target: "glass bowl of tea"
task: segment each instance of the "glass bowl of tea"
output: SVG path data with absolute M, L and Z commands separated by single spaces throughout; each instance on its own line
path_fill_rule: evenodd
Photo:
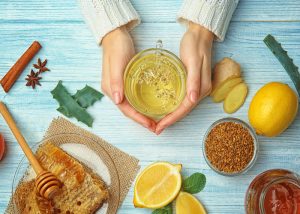
M 186 93 L 186 73 L 185 68 L 180 59 L 176 55 L 169 51 L 162 48 L 162 43 L 159 39 L 157 42 L 156 48 L 151 48 L 140 52 L 135 56 L 132 59 L 127 66 L 124 75 L 124 87 L 126 99 L 137 111 L 153 119 L 158 120 L 175 110 L 181 103 Z

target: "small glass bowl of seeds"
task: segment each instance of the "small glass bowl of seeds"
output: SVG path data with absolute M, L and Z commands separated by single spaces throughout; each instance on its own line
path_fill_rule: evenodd
M 210 168 L 216 172 L 222 175 L 227 176 L 234 176 L 242 174 L 248 171 L 254 164 L 257 158 L 259 147 L 256 134 L 252 128 L 248 124 L 241 120 L 236 118 L 224 118 L 215 122 L 210 126 L 205 134 L 203 141 L 203 153 L 206 161 Z

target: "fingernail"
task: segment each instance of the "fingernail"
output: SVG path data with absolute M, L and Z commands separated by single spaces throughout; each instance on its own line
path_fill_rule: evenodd
M 192 91 L 191 93 L 190 91 L 190 98 L 191 102 L 196 103 L 198 99 L 198 93 L 196 91 Z
M 143 126 L 149 130 L 150 131 L 155 133 L 155 127 L 151 124 L 144 124 Z
M 155 129 L 152 128 L 154 127 L 149 127 L 148 130 L 154 133 L 155 133 Z
M 118 92 L 114 92 L 113 95 L 114 100 L 115 104 L 119 104 L 121 102 L 121 98 L 119 93 Z
M 160 135 L 163 131 L 165 129 L 160 129 L 162 130 L 159 130 L 155 132 L 157 134 L 155 135 Z
M 149 129 L 151 131 L 155 133 L 156 128 L 156 124 L 153 123 L 153 125 L 152 123 Z
M 155 133 L 157 135 L 162 134 L 160 133 L 164 130 L 163 126 L 162 128 L 156 130 Z

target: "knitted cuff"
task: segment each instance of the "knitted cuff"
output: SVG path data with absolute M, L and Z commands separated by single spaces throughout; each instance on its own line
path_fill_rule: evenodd
M 82 12 L 85 18 L 86 23 L 88 24 L 92 32 L 95 37 L 98 44 L 101 45 L 102 40 L 104 36 L 108 33 L 121 26 L 125 25 L 130 30 L 140 23 L 140 18 L 138 14 L 131 4 L 129 0 L 79 0 L 81 6 Z
M 233 13 L 238 3 L 238 0 L 184 0 L 183 4 L 177 16 L 178 22 L 187 24 L 189 20 L 190 21 L 199 24 L 212 32 L 216 35 L 218 41 L 223 41 L 230 21 Z

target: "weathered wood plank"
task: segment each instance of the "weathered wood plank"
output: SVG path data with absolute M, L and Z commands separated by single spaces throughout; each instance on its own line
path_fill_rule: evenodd
M 66 0 L 62 3 L 57 1 L 51 1 L 43 0 L 39 1 L 31 0 L 26 1 L 18 0 L 6 0 L 4 1 L 0 1 L 0 21 L 4 22 L 9 21 L 18 21 L 35 22 L 39 21 L 44 23 L 48 21 L 78 21 L 83 22 L 82 18 L 77 0 Z M 233 20 L 236 21 L 293 21 L 300 20 L 300 5 L 298 0 L 270 0 L 266 2 L 259 0 L 240 0 L 238 7 L 238 9 L 234 15 Z M 132 0 L 133 5 L 142 17 L 143 22 L 156 22 L 160 23 L 167 22 L 175 22 L 176 16 L 182 2 L 181 0 Z
M 209 98 L 200 104 L 190 115 L 158 137 L 150 133 L 124 117 L 120 113 L 107 98 L 106 98 L 92 108 L 91 113 L 96 119 L 92 132 L 96 133 L 111 143 L 124 151 L 129 153 L 140 159 L 142 168 L 154 161 L 161 160 L 173 162 L 181 162 L 184 166 L 184 174 L 187 175 L 200 170 L 208 176 L 208 183 L 206 189 L 198 195 L 210 213 L 243 213 L 243 200 L 244 194 L 249 183 L 258 173 L 271 168 L 285 168 L 298 172 L 300 160 L 299 156 L 300 146 L 298 142 L 299 135 L 298 133 L 300 121 L 299 115 L 292 126 L 282 136 L 273 139 L 265 138 L 259 138 L 261 147 L 259 158 L 255 166 L 246 174 L 237 178 L 240 185 L 236 185 L 236 178 L 225 178 L 212 172 L 206 164 L 202 156 L 201 141 L 206 130 L 211 123 L 217 119 L 226 116 L 222 111 L 220 106 L 213 104 Z M 6 97 L 4 102 L 7 102 L 21 129 L 31 145 L 40 140 L 51 119 L 59 115 L 55 110 L 57 105 L 51 98 L 49 94 L 49 87 L 39 91 L 38 99 L 36 99 L 37 94 L 24 94 L 29 97 L 25 101 L 20 94 L 10 97 Z M 8 152 L 7 156 L 0 164 L 0 168 L 1 176 L 6 177 L 0 184 L 0 193 L 8 196 L 0 200 L 3 203 L 8 201 L 11 183 L 14 172 L 21 157 L 22 153 L 6 126 L 1 126 L 1 130 L 8 141 Z M 132 188 L 119 213 L 151 213 L 147 210 L 137 210 L 132 207 Z M 247 121 L 246 114 L 250 99 L 255 91 L 251 89 L 249 98 L 244 106 L 238 113 L 234 115 Z M 69 88 L 74 89 L 84 84 L 76 82 L 67 82 Z M 118 132 L 115 131 L 116 121 L 118 121 Z M 262 84 L 252 84 L 251 87 L 258 87 Z M 228 201 L 221 199 L 230 197 L 232 198 Z M 0 119 L 0 124 L 4 124 L 4 120 Z M 78 124 L 87 129 L 84 125 Z M 76 120 L 71 120 L 77 124 Z M 129 130 L 131 134 L 128 135 Z
M 83 22 L 76 1 L 72 0 L 66 0 L 63 4 L 57 1 L 11 0 L 9 1 L 0 1 L 0 48 L 1 52 L 0 63 L 0 76 L 4 75 L 9 68 L 32 41 L 36 39 L 42 42 L 44 47 L 38 57 L 48 57 L 51 71 L 43 76 L 42 86 L 35 91 L 24 86 L 24 79 L 29 70 L 29 66 L 8 95 L 0 89 L 0 99 L 7 103 L 19 126 L 31 145 L 40 140 L 52 119 L 60 115 L 56 112 L 57 104 L 51 97 L 50 90 L 54 88 L 58 80 L 62 79 L 72 93 L 87 84 L 99 89 L 99 85 L 101 69 L 101 51 L 96 45 L 88 29 Z M 101 102 L 95 104 L 89 111 L 95 119 L 94 128 L 90 129 L 72 119 L 71 121 L 100 136 L 124 151 L 139 158 L 142 168 L 154 161 L 161 160 L 173 162 L 181 162 L 184 167 L 183 174 L 187 175 L 197 171 L 204 172 L 207 176 L 208 184 L 203 192 L 196 195 L 204 204 L 209 212 L 219 214 L 244 213 L 243 203 L 245 191 L 253 178 L 259 173 L 271 168 L 285 168 L 299 173 L 300 159 L 299 155 L 300 149 L 299 138 L 300 118 L 299 114 L 290 128 L 280 136 L 276 138 L 267 138 L 259 137 L 260 147 L 259 157 L 254 167 L 244 175 L 234 178 L 227 178 L 216 174 L 209 169 L 202 155 L 201 141 L 206 130 L 211 123 L 220 118 L 227 116 L 223 111 L 221 104 L 213 104 L 209 98 L 205 99 L 191 114 L 167 130 L 161 136 L 156 136 L 123 116 L 106 96 Z M 225 56 L 230 56 L 240 62 L 243 68 L 245 80 L 250 86 L 250 93 L 243 108 L 232 116 L 248 121 L 247 112 L 250 101 L 257 89 L 267 82 L 272 81 L 281 81 L 293 85 L 281 66 L 261 41 L 268 32 L 274 34 L 287 50 L 296 63 L 300 66 L 300 30 L 299 26 L 300 8 L 298 0 L 282 1 L 241 0 L 232 22 L 225 43 L 215 43 L 214 54 L 214 62 Z M 132 1 L 145 22 L 133 31 L 134 40 L 138 51 L 146 48 L 153 47 L 156 40 L 163 39 L 164 47 L 178 54 L 179 43 L 184 30 L 173 20 L 182 1 L 142 0 Z M 11 186 L 14 172 L 23 154 L 1 117 L 0 119 L 0 130 L 4 135 L 7 141 L 8 151 L 5 159 L 0 162 L 0 213 L 4 212 L 11 193 Z M 133 193 L 131 189 L 119 213 L 152 213 L 148 210 L 133 209 L 132 201 Z M 272 22 L 256 22 L 258 21 L 274 21 Z M 117 120 L 118 131 L 115 130 Z
M 34 40 L 38 39 L 44 46 L 37 57 L 48 58 L 51 71 L 43 75 L 43 81 L 57 81 L 62 78 L 65 81 L 93 81 L 100 80 L 101 64 L 101 50 L 96 44 L 85 24 L 81 23 L 50 23 L 44 26 L 44 30 L 40 31 L 40 24 L 4 24 L 0 25 L 0 48 L 5 54 L 1 54 L 0 67 L 0 76 L 2 76 L 8 71 L 10 67 L 28 46 Z M 233 22 L 230 26 L 225 42 L 221 43 L 215 43 L 214 58 L 214 62 L 225 56 L 231 56 L 242 64 L 246 76 L 250 75 L 254 78 L 248 78 L 250 82 L 261 82 L 269 79 L 280 80 L 287 76 L 280 65 L 265 46 L 262 40 L 268 33 L 272 33 L 283 45 L 289 52 L 290 56 L 294 58 L 296 64 L 300 65 L 300 42 L 299 40 L 300 30 L 298 22 L 282 23 L 275 22 L 267 23 L 259 23 L 253 22 L 249 23 L 237 22 Z M 179 50 L 179 45 L 184 29 L 175 23 L 167 23 L 163 24 L 155 23 L 148 23 L 140 26 L 133 31 L 134 40 L 138 51 L 147 48 L 154 47 L 155 43 L 158 39 L 162 39 L 164 43 L 164 47 L 178 54 Z M 22 75 L 19 81 L 12 91 L 23 90 L 24 79 L 29 72 L 30 65 Z M 266 78 L 255 78 L 262 75 Z M 25 91 L 31 91 L 28 87 Z

